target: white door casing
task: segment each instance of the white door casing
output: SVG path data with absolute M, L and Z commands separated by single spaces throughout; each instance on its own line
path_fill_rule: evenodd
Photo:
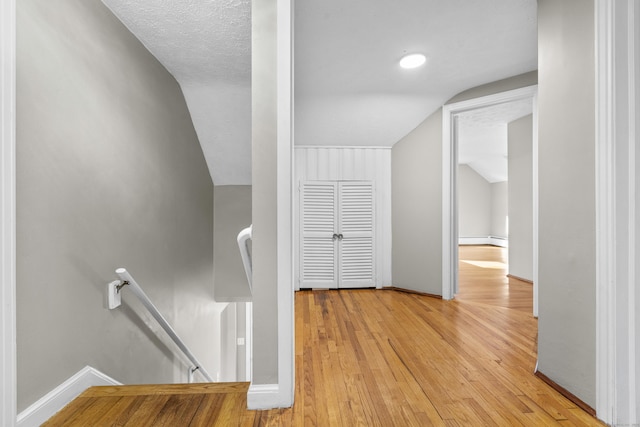
M 596 235 L 596 416 L 609 425 L 622 426 L 638 425 L 640 418 L 640 342 L 638 335 L 640 320 L 637 313 L 640 303 L 638 264 L 640 257 L 640 233 L 637 226 L 640 221 L 640 199 L 638 195 L 640 154 L 637 148 L 640 123 L 640 87 L 638 83 L 640 76 L 640 8 L 636 0 L 595 0 L 596 31 Z
M 458 259 L 457 242 L 459 241 L 457 221 L 458 216 L 457 195 L 457 165 L 458 161 L 457 144 L 457 127 L 456 123 L 458 114 L 475 109 L 507 102 L 529 98 L 533 100 L 533 135 L 532 139 L 533 175 L 533 258 L 534 316 L 537 316 L 538 300 L 537 288 L 538 260 L 537 251 L 538 229 L 538 197 L 537 174 L 538 170 L 537 157 L 538 146 L 537 135 L 537 85 L 526 87 L 486 96 L 443 106 L 442 151 L 443 156 L 442 227 L 443 232 L 442 245 L 442 295 L 444 300 L 452 299 L 457 291 L 458 281 Z

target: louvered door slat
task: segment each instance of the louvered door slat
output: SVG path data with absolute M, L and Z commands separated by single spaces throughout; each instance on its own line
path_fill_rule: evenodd
M 313 183 L 303 183 L 301 187 L 301 231 L 302 239 L 300 259 L 300 288 L 337 288 L 338 284 L 337 251 L 337 241 L 332 238 L 337 228 L 337 182 L 315 182 Z
M 339 222 L 340 232 L 343 236 L 339 248 L 339 287 L 351 288 L 375 286 L 373 235 L 374 225 L 374 215 L 373 184 L 369 182 L 341 182 L 339 186 Z

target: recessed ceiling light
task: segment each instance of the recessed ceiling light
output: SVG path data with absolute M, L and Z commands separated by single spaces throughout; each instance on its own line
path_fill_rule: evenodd
M 413 54 L 405 55 L 400 61 L 400 65 L 402 68 L 409 69 L 416 68 L 422 65 L 426 62 L 426 56 L 422 54 L 417 53 Z

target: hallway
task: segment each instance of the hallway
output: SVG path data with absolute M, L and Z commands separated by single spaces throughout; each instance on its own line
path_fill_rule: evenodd
M 500 250 L 490 247 L 470 248 L 460 259 L 467 260 L 459 297 L 453 301 L 389 290 L 300 291 L 296 293 L 296 395 L 294 408 L 268 411 L 245 411 L 245 392 L 229 394 L 222 400 L 214 394 L 210 399 L 194 393 L 190 399 L 183 391 L 180 399 L 170 399 L 167 395 L 157 396 L 160 400 L 156 409 L 147 412 L 146 425 L 163 425 L 162 413 L 171 418 L 181 413 L 181 425 L 203 426 L 218 425 L 333 426 L 424 426 L 428 425 L 451 426 L 471 425 L 526 426 L 554 425 L 595 426 L 602 424 L 533 375 L 536 359 L 537 320 L 531 316 L 531 285 L 507 280 L 499 264 L 504 261 Z M 103 417 L 98 424 L 77 418 L 77 424 L 57 423 L 55 419 L 46 425 L 110 425 L 113 420 Z M 100 406 L 98 399 L 79 407 L 90 414 L 92 405 Z M 133 425 L 119 417 L 120 425 Z M 75 417 L 67 411 L 67 420 Z

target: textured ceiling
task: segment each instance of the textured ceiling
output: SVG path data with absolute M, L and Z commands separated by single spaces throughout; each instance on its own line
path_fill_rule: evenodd
M 175 77 L 182 84 L 187 82 L 220 81 L 245 85 L 250 79 L 251 71 L 250 45 L 251 41 L 250 0 L 121 0 L 102 0 L 114 13 L 142 42 Z
M 472 87 L 537 69 L 536 29 L 536 0 L 405 0 L 401 3 L 379 0 L 295 0 L 295 140 L 299 145 L 337 145 L 392 146 L 453 95 Z M 250 76 L 250 0 L 102 0 L 167 68 L 181 85 L 215 185 L 250 184 L 250 129 L 251 125 Z M 428 56 L 427 65 L 413 70 L 402 70 L 397 63 L 403 53 L 422 52 Z
M 251 183 L 251 39 L 250 0 L 102 0 L 114 13 L 141 41 L 178 81 L 182 89 L 214 183 L 218 185 L 246 185 Z

